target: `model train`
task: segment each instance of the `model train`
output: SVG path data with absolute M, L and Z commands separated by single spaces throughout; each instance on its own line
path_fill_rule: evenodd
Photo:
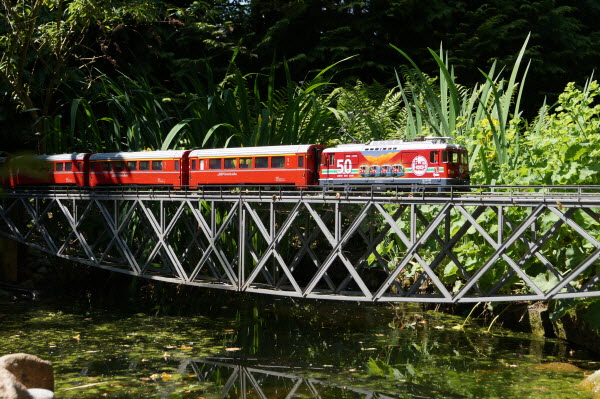
M 3 183 L 11 187 L 38 185 L 72 185 L 86 187 L 122 185 L 164 185 L 176 187 L 199 187 L 209 185 L 290 185 L 299 187 L 345 185 L 436 185 L 440 186 L 469 184 L 468 156 L 465 147 L 450 142 L 450 137 L 428 137 L 411 141 L 373 141 L 367 144 L 344 144 L 329 148 L 321 145 L 295 145 L 189 150 L 101 153 L 80 153 L 38 156 L 34 166 L 24 167 L 17 157 L 0 160 L 8 170 Z

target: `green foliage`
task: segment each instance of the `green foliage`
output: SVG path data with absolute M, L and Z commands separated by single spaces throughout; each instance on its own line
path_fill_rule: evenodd
M 596 104 L 596 99 L 600 93 L 600 88 L 597 82 L 590 79 L 583 88 L 577 88 L 574 83 L 569 82 L 552 113 L 546 106 L 541 109 L 537 120 L 530 128 L 518 133 L 525 137 L 524 146 L 527 150 L 519 167 L 511 170 L 503 170 L 503 182 L 514 184 L 574 184 L 591 185 L 600 183 L 599 169 L 597 158 L 600 154 L 600 105 Z
M 470 167 L 481 163 L 483 184 L 493 184 L 497 178 L 488 165 L 488 158 L 494 158 L 497 165 L 512 169 L 519 161 L 519 135 L 509 135 L 508 129 L 520 116 L 520 101 L 524 85 L 516 83 L 520 66 L 529 38 L 527 38 L 518 55 L 508 82 L 501 80 L 494 63 L 488 74 L 482 73 L 486 82 L 469 90 L 457 84 L 453 68 L 449 66 L 449 59 L 441 47 L 439 54 L 429 50 L 439 68 L 439 77 L 432 79 L 420 70 L 416 63 L 404 52 L 396 47 L 392 46 L 411 63 L 414 69 L 406 73 L 405 84 L 397 77 L 398 83 L 407 112 L 406 137 L 411 138 L 422 136 L 437 136 L 454 137 L 464 140 L 471 154 Z M 485 141 L 492 139 L 493 144 L 487 153 L 481 149 L 486 148 Z M 523 79 L 528 73 L 526 68 Z
M 181 78 L 175 92 L 160 92 L 142 77 L 133 78 L 122 74 L 116 80 L 103 75 L 92 87 L 90 100 L 76 99 L 71 105 L 69 132 L 63 127 L 59 118 L 52 129 L 48 129 L 49 134 L 46 144 L 52 152 L 89 151 L 133 151 L 147 149 L 194 148 L 211 148 L 233 146 L 249 146 L 304 143 L 322 143 L 332 141 L 336 131 L 331 105 L 337 96 L 330 94 L 332 84 L 329 80 L 338 63 L 316 72 L 313 78 L 302 83 L 293 82 L 286 64 L 285 72 L 286 80 L 279 86 L 276 81 L 276 71 L 274 65 L 268 76 L 257 74 L 243 75 L 234 63 L 235 57 L 231 62 L 229 72 L 219 85 L 209 81 L 205 84 L 196 76 Z M 210 67 L 206 66 L 206 71 L 212 75 Z
M 389 378 L 400 380 L 404 380 L 406 378 L 404 376 L 398 369 L 391 366 L 380 359 L 376 359 L 370 358 L 366 365 L 366 369 L 370 377 L 374 377 Z
M 320 71 L 311 79 L 299 84 L 292 82 L 287 64 L 284 69 L 286 79 L 281 88 L 276 84 L 276 71 L 273 65 L 268 76 L 259 74 L 243 75 L 232 62 L 230 69 L 231 73 L 217 86 L 211 88 L 206 92 L 188 94 L 189 100 L 184 114 L 189 116 L 188 122 L 177 131 L 172 131 L 164 145 L 178 148 L 203 147 L 251 146 L 284 144 L 326 142 L 334 132 L 329 107 L 332 99 L 326 92 L 331 83 L 327 79 L 328 71 L 336 65 L 334 64 Z M 265 90 L 261 90 L 263 78 L 267 81 Z
M 363 143 L 372 140 L 383 140 L 403 137 L 403 128 L 405 117 L 403 110 L 400 106 L 402 100 L 399 91 L 394 88 L 390 90 L 376 82 L 371 85 L 367 85 L 358 80 L 353 87 L 336 88 L 331 95 L 335 97 L 335 108 L 330 108 L 341 126 L 340 142 L 354 141 Z

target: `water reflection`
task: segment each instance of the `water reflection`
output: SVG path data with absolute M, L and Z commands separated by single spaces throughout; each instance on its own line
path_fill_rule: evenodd
M 458 398 L 463 396 L 434 393 L 430 389 L 413 384 L 404 384 L 393 392 L 384 392 L 329 381 L 326 374 L 316 378 L 305 375 L 299 367 L 297 373 L 291 372 L 292 367 L 256 364 L 251 365 L 243 364 L 233 358 L 206 358 L 202 359 L 186 359 L 181 361 L 178 373 L 185 375 L 194 374 L 199 382 L 211 384 L 218 392 L 219 397 L 226 398 L 295 398 L 299 397 L 338 398 L 392 399 L 403 398 L 417 399 L 422 398 Z
M 0 303 L 0 353 L 30 352 L 54 363 L 57 397 L 65 398 L 218 398 L 295 398 L 299 397 L 342 398 L 522 398 L 566 399 L 587 397 L 572 389 L 583 377 L 585 370 L 599 369 L 594 355 L 557 340 L 549 340 L 473 323 L 466 324 L 464 318 L 407 307 L 364 306 L 313 304 L 242 303 L 237 306 L 224 307 L 223 301 L 214 301 L 217 305 L 201 314 L 180 316 L 82 309 L 71 310 L 66 304 L 22 303 Z

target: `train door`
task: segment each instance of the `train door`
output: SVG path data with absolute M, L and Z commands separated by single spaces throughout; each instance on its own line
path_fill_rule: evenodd
M 325 155 L 325 163 L 327 171 L 327 176 L 330 176 L 335 166 L 335 153 L 331 152 Z
M 307 184 L 319 184 L 319 171 L 324 148 L 315 146 L 310 148 L 310 149 L 307 155 L 306 163 L 305 167 L 308 169 L 306 173 L 308 174 Z
M 179 181 L 182 186 L 188 186 L 190 183 L 190 161 L 189 156 L 192 150 L 188 150 L 183 153 L 181 157 L 180 168 Z
M 88 153 L 83 156 L 83 158 L 77 161 L 77 170 L 78 172 L 77 185 L 82 186 L 90 186 L 90 177 L 91 171 L 90 158 L 93 153 Z

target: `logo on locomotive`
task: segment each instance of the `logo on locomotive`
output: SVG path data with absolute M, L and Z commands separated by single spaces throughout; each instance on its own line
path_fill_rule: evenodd
M 426 158 L 421 155 L 419 155 L 412 159 L 412 172 L 417 176 L 424 176 L 427 171 L 428 167 L 428 163 Z

